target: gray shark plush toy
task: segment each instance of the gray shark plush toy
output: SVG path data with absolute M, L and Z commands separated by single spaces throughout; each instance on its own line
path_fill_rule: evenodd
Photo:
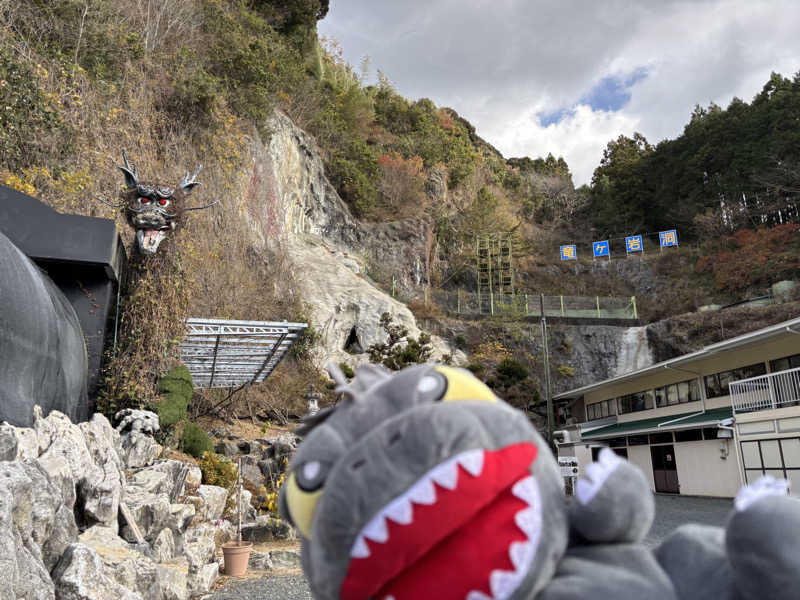
M 587 478 L 579 481 L 574 501 L 566 503 L 556 461 L 525 415 L 505 404 L 466 370 L 424 364 L 393 373 L 374 366 L 360 367 L 351 385 L 337 369 L 332 369 L 343 401 L 307 419 L 301 433 L 305 438 L 294 458 L 280 496 L 281 513 L 301 531 L 303 567 L 315 597 L 322 600 L 573 600 L 783 599 L 800 598 L 800 501 L 786 497 L 786 487 L 772 480 L 746 489 L 739 497 L 727 529 L 692 526 L 679 529 L 654 552 L 641 543 L 654 518 L 654 499 L 640 470 L 606 450 L 587 470 Z

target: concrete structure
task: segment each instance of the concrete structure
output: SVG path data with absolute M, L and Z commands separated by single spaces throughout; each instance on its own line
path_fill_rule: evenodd
M 794 482 L 793 493 L 800 493 L 800 318 L 791 320 L 706 347 L 698 351 L 555 396 L 556 403 L 569 405 L 571 414 L 582 418 L 563 432 L 558 455 L 577 457 L 581 474 L 600 448 L 608 446 L 638 465 L 647 476 L 654 491 L 702 496 L 733 497 L 740 486 L 764 474 L 784 477 Z

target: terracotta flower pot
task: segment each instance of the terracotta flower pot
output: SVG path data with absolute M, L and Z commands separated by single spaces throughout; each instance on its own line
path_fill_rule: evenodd
M 239 542 L 234 541 L 222 544 L 222 549 L 224 557 L 224 567 L 225 575 L 232 576 L 242 576 L 247 574 L 249 558 L 252 547 L 252 542 Z

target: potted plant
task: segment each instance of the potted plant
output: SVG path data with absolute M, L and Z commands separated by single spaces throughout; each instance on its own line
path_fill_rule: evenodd
M 237 526 L 237 540 L 222 544 L 222 548 L 224 559 L 224 570 L 226 575 L 231 576 L 242 576 L 247 573 L 249 558 L 252 548 L 252 542 L 242 542 L 242 457 L 239 459 L 236 487 L 237 499 L 237 511 L 238 515 Z

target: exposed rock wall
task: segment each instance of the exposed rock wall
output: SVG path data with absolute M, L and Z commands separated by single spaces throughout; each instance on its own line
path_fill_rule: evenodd
M 420 332 L 414 317 L 406 306 L 381 290 L 370 281 L 368 272 L 378 270 L 393 275 L 407 289 L 419 289 L 425 281 L 425 245 L 429 224 L 425 219 L 412 219 L 402 222 L 365 225 L 354 218 L 325 175 L 322 159 L 313 139 L 298 128 L 283 114 L 277 113 L 268 124 L 272 135 L 266 144 L 256 136 L 251 143 L 252 166 L 244 178 L 247 182 L 243 194 L 245 211 L 253 246 L 262 252 L 279 247 L 288 252 L 303 299 L 311 306 L 312 321 L 322 338 L 317 360 L 321 367 L 328 360 L 358 362 L 366 360 L 365 351 L 373 344 L 386 342 L 387 336 L 379 324 L 381 313 L 390 312 L 395 323 L 407 328 L 410 336 L 417 337 Z M 434 338 L 434 360 L 454 352 L 442 339 Z M 456 361 L 463 359 L 463 354 L 455 353 Z

